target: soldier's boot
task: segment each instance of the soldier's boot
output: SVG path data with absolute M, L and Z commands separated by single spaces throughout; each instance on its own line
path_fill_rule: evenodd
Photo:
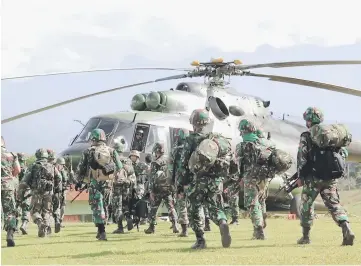
M 303 236 L 297 241 L 297 244 L 303 245 L 304 244 L 310 244 L 310 227 L 302 227 L 303 232 Z
M 55 223 L 55 233 L 59 233 L 61 230 L 61 224 L 59 223 Z
M 51 235 L 52 233 L 52 229 L 49 225 L 46 229 L 46 233 L 47 235 Z
M 199 234 L 201 233 L 196 233 L 196 242 L 190 247 L 193 249 L 205 249 L 206 247 L 206 241 L 204 237 L 204 234 L 203 233 Z
M 179 233 L 178 224 L 176 221 L 172 221 L 172 225 L 173 233 Z
M 42 219 L 38 219 L 34 222 L 37 224 L 38 228 L 38 237 L 45 237 L 47 232 L 47 228 L 45 224 L 44 226 L 41 220 Z
M 124 234 L 124 231 L 122 221 L 119 221 L 118 223 L 118 227 L 114 232 L 113 230 L 113 234 Z
M 100 232 L 98 240 L 101 241 L 107 241 L 107 238 L 105 230 L 105 224 L 100 224 L 99 227 L 99 232 Z
M 260 240 L 265 240 L 265 236 L 263 228 L 263 226 L 257 226 L 259 227 L 254 227 L 253 239 Z
M 238 219 L 238 217 L 232 217 L 232 221 L 229 223 L 232 225 L 238 225 L 239 224 Z
M 343 236 L 343 240 L 342 245 L 351 245 L 352 247 L 354 240 L 355 236 L 350 227 L 349 222 L 346 221 L 341 224 Z
M 100 224 L 96 224 L 97 229 L 98 228 L 97 232 L 96 239 L 99 239 L 100 237 Z
M 266 220 L 267 218 L 267 214 L 265 213 L 263 213 L 263 219 L 264 223 L 263 228 L 266 228 L 267 225 Z
M 181 224 L 182 232 L 177 236 L 180 237 L 188 237 L 188 225 L 186 224 Z
M 7 243 L 7 247 L 13 247 L 15 246 L 14 235 L 15 230 L 13 228 L 9 228 L 7 231 L 7 235 L 6 239 Z
M 60 219 L 60 226 L 61 228 L 65 228 L 64 224 L 63 226 L 63 221 L 64 220 Z
M 211 231 L 210 224 L 210 219 L 209 218 L 205 218 L 205 222 L 204 231 Z
M 232 239 L 230 234 L 229 227 L 226 221 L 227 220 L 221 220 L 219 223 L 219 227 L 221 236 L 222 246 L 226 248 L 230 247 Z
M 134 220 L 130 217 L 128 217 L 127 220 L 127 230 L 130 231 L 134 228 L 133 221 Z
M 22 223 L 22 224 L 20 228 L 20 229 L 23 235 L 27 235 L 28 233 L 27 234 L 27 229 L 28 221 L 24 220 Z
M 144 230 L 145 234 L 154 234 L 155 232 L 155 225 L 151 223 L 149 227 L 149 228 Z
M 140 225 L 145 225 L 147 222 L 146 218 L 141 218 L 140 223 Z

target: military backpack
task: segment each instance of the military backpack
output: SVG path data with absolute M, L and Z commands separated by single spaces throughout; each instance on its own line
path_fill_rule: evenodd
M 92 147 L 91 151 L 90 170 L 92 177 L 98 181 L 105 181 L 114 179 L 115 165 L 112 158 L 111 149 L 105 145 L 100 145 L 102 146 L 96 146 Z

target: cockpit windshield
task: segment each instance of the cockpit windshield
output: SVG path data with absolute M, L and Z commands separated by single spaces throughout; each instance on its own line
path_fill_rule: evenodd
M 103 129 L 108 138 L 109 134 L 110 135 L 114 129 L 118 121 L 117 120 L 102 118 L 93 118 L 89 120 L 89 121 L 83 129 L 74 143 L 85 143 L 89 141 L 90 134 L 93 129 L 98 128 Z

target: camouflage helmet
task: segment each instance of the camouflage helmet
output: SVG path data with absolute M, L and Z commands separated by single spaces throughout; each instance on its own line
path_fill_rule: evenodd
M 38 160 L 39 159 L 48 158 L 48 153 L 46 149 L 42 148 L 41 148 L 39 149 L 35 152 L 35 155 Z
M 1 136 L 1 147 L 5 147 L 5 142 L 3 136 Z
M 197 128 L 206 126 L 208 124 L 211 122 L 209 115 L 209 113 L 204 109 L 197 109 L 192 112 L 192 113 L 189 120 L 192 125 Z
M 131 150 L 130 155 L 129 153 L 129 158 L 131 156 L 135 156 L 139 158 L 140 158 L 140 152 L 137 150 Z
M 164 149 L 164 144 L 162 143 L 156 142 L 158 143 L 155 143 L 154 147 L 153 145 L 152 153 L 155 154 L 158 152 L 163 154 L 165 152 Z
M 53 160 L 51 159 L 55 159 L 55 154 L 54 150 L 48 149 L 47 148 L 48 158 L 48 159 Z
M 96 141 L 106 141 L 106 135 L 103 129 L 97 128 L 96 128 L 92 130 L 91 134 L 90 139 Z
M 59 157 L 58 159 L 57 157 L 56 163 L 61 165 L 65 165 L 66 163 L 65 164 L 65 159 L 63 157 Z
M 242 119 L 239 124 L 239 130 L 242 134 L 251 133 L 256 133 L 257 130 L 255 124 L 251 121 L 247 119 Z
M 121 141 L 117 142 L 119 141 L 115 142 L 113 148 L 117 151 L 122 153 L 123 152 L 124 152 L 126 144 L 124 140 L 124 142 Z
M 313 124 L 318 124 L 323 122 L 324 118 L 323 112 L 319 109 L 315 107 L 308 107 L 304 113 L 303 112 L 303 117 L 305 121 L 310 122 Z
M 23 162 L 26 161 L 26 157 L 24 153 L 17 153 L 18 158 L 19 162 Z
M 256 135 L 260 138 L 265 138 L 265 136 L 262 130 L 261 129 L 257 129 L 255 133 L 256 133 Z

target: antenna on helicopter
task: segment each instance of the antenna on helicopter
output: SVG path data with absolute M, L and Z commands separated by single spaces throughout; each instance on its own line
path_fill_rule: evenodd
M 73 120 L 74 122 L 78 122 L 79 123 L 83 126 L 85 126 L 85 124 L 84 124 L 79 120 Z

